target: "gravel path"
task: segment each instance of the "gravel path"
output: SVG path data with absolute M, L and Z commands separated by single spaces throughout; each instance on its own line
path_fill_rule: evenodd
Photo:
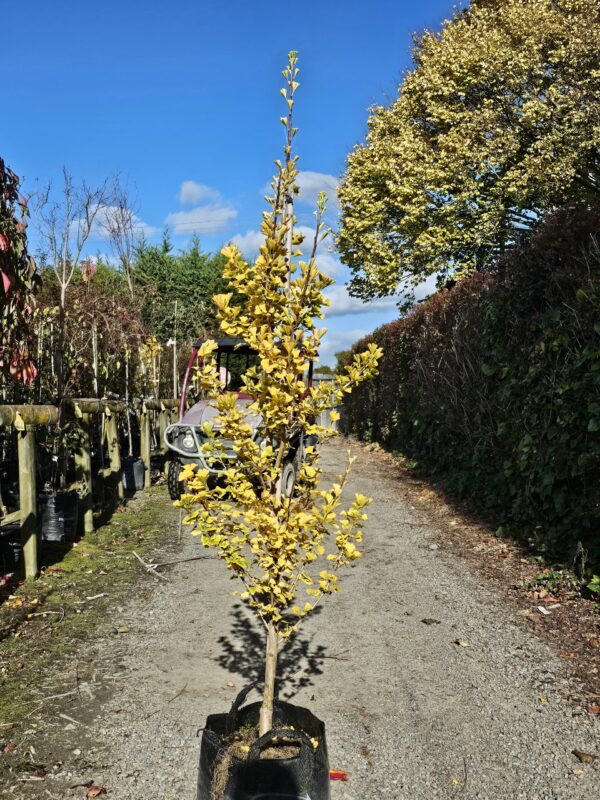
M 437 551 L 425 510 L 411 507 L 380 461 L 357 446 L 351 489 L 374 497 L 365 538 L 365 555 L 346 579 L 341 592 L 325 601 L 322 612 L 307 622 L 299 640 L 281 659 L 288 678 L 286 695 L 309 707 L 327 722 L 331 767 L 347 771 L 349 782 L 332 784 L 332 800 L 467 798 L 486 800 L 563 800 L 600 797 L 600 758 L 592 765 L 580 763 L 570 751 L 575 749 L 600 755 L 597 721 L 579 714 L 569 701 L 569 683 L 564 666 L 544 644 L 521 629 L 509 610 L 469 572 L 462 562 Z M 194 800 L 199 740 L 196 734 L 207 714 L 225 710 L 241 687 L 258 676 L 262 655 L 262 635 L 228 594 L 234 588 L 221 563 L 211 558 L 174 567 L 168 584 L 157 584 L 150 600 L 131 599 L 118 623 L 130 630 L 120 638 L 116 684 L 89 730 L 81 774 L 110 789 L 109 797 L 122 800 Z M 323 461 L 331 478 L 344 466 L 347 446 L 338 443 L 326 448 Z M 183 557 L 201 554 L 197 541 L 186 536 Z M 105 653 L 115 647 L 114 638 L 99 647 Z M 82 796 L 81 788 L 63 796 Z

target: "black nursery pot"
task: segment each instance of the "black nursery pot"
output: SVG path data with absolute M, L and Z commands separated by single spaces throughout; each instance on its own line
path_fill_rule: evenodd
M 76 537 L 78 516 L 78 497 L 76 491 L 61 491 L 54 493 L 40 495 L 39 499 L 41 508 L 41 537 L 43 541 L 56 542 L 63 542 L 74 541 Z
M 324 723 L 311 713 L 308 709 L 283 702 L 276 701 L 274 705 L 274 728 L 251 747 L 246 762 L 233 757 L 223 800 L 330 800 L 329 779 L 329 770 Z M 208 717 L 203 733 L 200 757 L 197 800 L 211 800 L 211 790 L 214 768 L 223 748 L 228 744 L 230 735 L 237 730 L 257 725 L 259 720 L 260 703 L 253 703 L 239 710 L 238 705 L 244 700 L 249 690 L 245 690 L 238 697 L 229 714 L 215 714 Z M 300 746 L 298 755 L 292 758 L 280 759 L 261 758 L 261 754 L 277 737 L 293 738 Z M 313 745 L 310 738 L 314 738 L 319 742 L 316 749 Z
M 22 562 L 22 546 L 20 536 L 19 524 L 17 523 L 0 528 L 0 585 L 2 582 L 2 577 L 13 573 L 19 573 Z
M 145 472 L 145 467 L 144 462 L 141 458 L 131 457 L 127 457 L 123 459 L 122 468 L 122 481 L 125 491 L 132 492 L 140 491 L 144 488 Z

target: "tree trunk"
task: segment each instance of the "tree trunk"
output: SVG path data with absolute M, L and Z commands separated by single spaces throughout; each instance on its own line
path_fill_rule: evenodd
M 50 351 L 51 373 L 51 377 L 53 380 L 56 376 L 55 353 L 55 347 L 54 328 L 53 323 L 50 323 Z M 52 380 L 50 383 L 50 394 L 52 391 Z
M 65 366 L 65 349 L 66 345 L 65 328 L 66 323 L 65 300 L 65 295 L 63 290 L 61 290 L 60 302 L 58 320 L 58 329 L 56 343 L 57 347 L 56 352 L 57 388 L 57 399 L 60 404 L 65 394 L 66 375 Z
M 127 258 L 123 263 L 124 270 L 129 291 L 132 301 L 135 297 L 135 293 L 132 274 L 131 273 L 131 264 Z
M 262 736 L 273 728 L 273 707 L 278 651 L 278 635 L 273 623 L 269 622 L 267 628 L 266 654 L 265 661 L 265 679 L 262 705 L 260 710 L 259 729 L 259 735 Z
M 66 484 L 66 448 L 63 437 L 64 425 L 64 406 L 62 402 L 65 397 L 67 382 L 65 351 L 66 347 L 66 286 L 61 286 L 57 336 L 55 340 L 57 346 L 56 350 L 57 388 L 57 402 L 60 407 L 59 419 L 55 432 L 53 446 L 53 472 L 51 484 L 55 491 Z

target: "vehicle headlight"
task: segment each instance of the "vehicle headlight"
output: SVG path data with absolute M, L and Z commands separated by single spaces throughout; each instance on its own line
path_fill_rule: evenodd
M 196 449 L 196 443 L 192 434 L 189 430 L 182 439 L 181 444 L 184 449 L 192 451 Z

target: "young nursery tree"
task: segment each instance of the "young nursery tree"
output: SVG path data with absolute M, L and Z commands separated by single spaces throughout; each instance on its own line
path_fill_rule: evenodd
M 67 382 L 67 366 L 65 358 L 66 338 L 67 300 L 69 288 L 80 265 L 84 248 L 94 229 L 99 214 L 107 201 L 107 180 L 97 187 L 90 187 L 84 180 L 77 186 L 67 169 L 63 167 L 63 182 L 61 190 L 54 194 L 50 184 L 39 194 L 36 220 L 43 243 L 44 255 L 54 272 L 59 288 L 59 295 L 55 359 L 57 380 L 56 393 L 59 400 L 63 399 Z
M 199 382 L 218 411 L 214 425 L 204 425 L 206 458 L 221 459 L 224 442 L 232 443 L 237 457 L 225 470 L 223 482 L 214 487 L 206 470 L 185 467 L 180 478 L 188 483 L 181 503 L 188 511 L 186 519 L 205 546 L 215 548 L 231 573 L 245 584 L 241 597 L 257 614 L 266 628 L 265 681 L 259 728 L 261 735 L 272 728 L 274 688 L 279 640 L 290 635 L 323 597 L 339 589 L 339 570 L 357 559 L 369 499 L 357 493 L 347 510 L 339 509 L 350 466 L 329 489 L 320 489 L 319 443 L 335 435 L 335 431 L 316 423 L 320 412 L 335 405 L 354 386 L 375 374 L 381 351 L 374 345 L 358 355 L 335 381 L 309 387 L 306 380 L 307 363 L 316 361 L 325 329 L 316 326 L 326 303 L 322 292 L 332 281 L 317 268 L 316 249 L 326 234 L 323 227 L 324 196 L 318 200 L 315 235 L 309 257 L 301 260 L 301 236 L 294 231 L 293 197 L 296 193 L 297 157 L 292 154 L 294 100 L 298 85 L 297 52 L 291 51 L 285 71 L 283 94 L 287 112 L 281 120 L 287 134 L 283 161 L 277 161 L 269 212 L 264 212 L 261 230 L 265 240 L 253 265 L 246 262 L 235 245 L 222 250 L 227 260 L 225 273 L 233 291 L 213 297 L 221 330 L 228 336 L 240 338 L 258 353 L 257 363 L 243 376 L 243 390 L 250 398 L 246 406 L 239 405 L 237 393 L 223 392 L 213 354 L 217 343 L 207 340 L 200 349 Z M 288 498 L 282 490 L 282 473 L 293 456 L 298 470 L 294 494 Z M 290 439 L 298 433 L 303 444 L 295 455 L 291 452 Z M 246 298 L 240 305 L 231 303 L 235 291 Z
M 135 290 L 133 269 L 136 243 L 143 232 L 143 226 L 135 212 L 134 205 L 128 187 L 123 181 L 120 175 L 116 175 L 113 180 L 109 201 L 102 211 L 100 222 L 100 226 L 108 239 L 113 253 L 118 260 L 120 268 L 126 280 L 131 299 L 135 299 Z

